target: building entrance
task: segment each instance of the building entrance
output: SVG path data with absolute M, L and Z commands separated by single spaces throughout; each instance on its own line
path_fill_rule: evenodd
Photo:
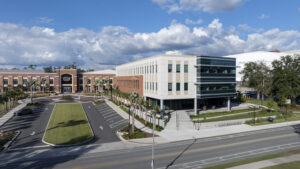
M 63 86 L 62 89 L 62 93 L 72 93 L 72 87 L 70 86 Z

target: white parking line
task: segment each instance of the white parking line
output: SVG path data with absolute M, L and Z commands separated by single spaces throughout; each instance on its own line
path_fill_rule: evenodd
M 30 134 L 31 136 L 35 135 L 35 131 L 34 131 Z
M 100 129 L 103 130 L 103 126 L 99 126 Z
M 117 114 L 110 114 L 106 116 L 103 117 L 106 119 L 107 119 L 114 116 L 120 116 Z

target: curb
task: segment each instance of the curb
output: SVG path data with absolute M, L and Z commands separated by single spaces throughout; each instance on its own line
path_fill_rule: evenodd
M 20 134 L 22 132 L 18 131 L 17 131 L 15 136 L 9 141 L 4 145 L 4 147 L 3 151 L 7 151 L 8 148 L 15 140 Z
M 44 140 L 45 135 L 49 124 L 54 110 L 56 105 L 55 103 L 55 107 L 54 105 L 52 112 L 45 130 L 45 132 L 43 136 L 42 141 L 44 144 L 54 147 L 65 147 L 76 146 L 86 144 L 88 142 L 92 141 L 95 137 L 95 135 L 93 130 L 91 126 L 88 118 L 82 105 L 81 103 L 81 105 L 84 112 L 86 119 L 87 117 L 88 123 L 93 134 L 93 136 L 91 138 L 80 143 L 73 144 L 63 145 L 59 144 L 55 144 L 49 143 Z

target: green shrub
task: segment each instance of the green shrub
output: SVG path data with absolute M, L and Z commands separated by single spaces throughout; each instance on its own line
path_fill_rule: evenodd
M 15 136 L 16 132 L 12 131 L 5 133 L 1 136 L 0 137 L 0 150 L 2 150 L 3 149 L 5 144 L 9 141 Z
M 101 100 L 98 100 L 94 101 L 94 105 L 95 103 L 96 105 L 104 103 L 106 101 Z
M 61 100 L 73 100 L 73 98 L 71 96 L 67 95 L 63 95 L 61 98 Z

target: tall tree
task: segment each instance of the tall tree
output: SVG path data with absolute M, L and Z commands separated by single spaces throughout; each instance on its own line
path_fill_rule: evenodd
M 135 91 L 134 91 L 130 93 L 130 97 L 129 95 L 131 102 L 130 100 L 131 104 L 131 105 L 129 109 L 130 109 L 132 105 L 134 109 L 132 113 L 133 113 L 132 118 L 132 133 L 134 133 L 135 121 L 135 116 L 136 106 L 136 102 L 138 97 L 138 93 Z
M 243 75 L 242 80 L 248 87 L 250 87 L 254 88 L 257 92 L 257 99 L 259 99 L 259 96 L 262 95 L 262 100 L 264 100 L 264 95 L 270 93 L 270 88 L 272 77 L 270 69 L 265 63 L 261 62 L 258 63 L 254 62 L 248 62 L 250 63 L 246 63 L 244 68 L 240 73 Z
M 46 66 L 48 67 L 43 67 L 45 73 L 51 73 L 55 72 L 53 66 Z
M 293 103 L 297 97 L 300 96 L 300 56 L 294 56 L 296 57 L 288 56 L 284 56 L 286 57 L 281 57 L 281 59 L 280 60 L 276 60 L 272 62 L 273 70 L 273 91 L 280 100 L 280 104 L 285 104 L 285 101 L 288 97 Z

